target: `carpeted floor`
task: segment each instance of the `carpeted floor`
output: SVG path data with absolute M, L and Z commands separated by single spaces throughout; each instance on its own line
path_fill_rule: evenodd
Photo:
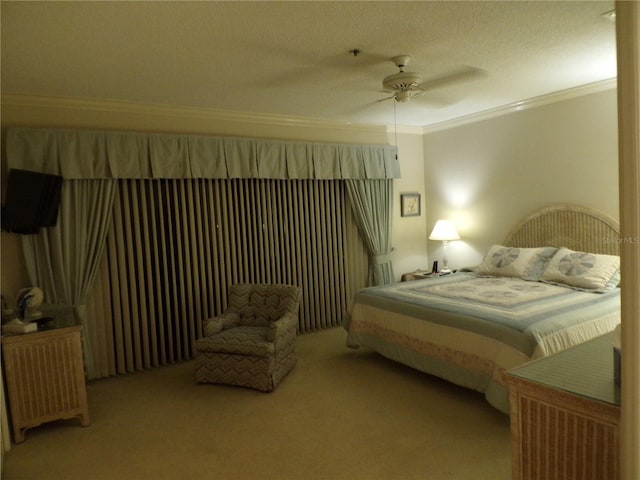
M 88 389 L 91 425 L 83 429 L 76 420 L 53 422 L 28 431 L 26 442 L 14 446 L 4 457 L 2 478 L 8 480 L 165 480 L 277 480 L 379 480 L 506 480 L 510 478 L 510 438 L 508 418 L 488 405 L 483 396 L 397 364 L 371 352 L 350 350 L 344 346 L 345 330 L 338 328 L 297 337 L 299 364 L 271 395 L 236 387 L 194 384 L 192 361 L 129 375 L 89 382 Z

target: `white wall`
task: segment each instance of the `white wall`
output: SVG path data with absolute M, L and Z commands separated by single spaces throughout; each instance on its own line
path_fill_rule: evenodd
M 428 268 L 426 219 L 425 210 L 425 179 L 423 144 L 421 129 L 414 132 L 404 129 L 389 137 L 393 144 L 397 140 L 398 155 L 401 171 L 401 178 L 394 181 L 393 242 L 394 251 L 393 258 L 393 265 L 395 278 L 399 281 L 403 273 Z M 421 197 L 421 216 L 401 217 L 400 195 L 404 193 L 419 193 Z
M 491 245 L 502 242 L 512 226 L 534 210 L 555 203 L 574 203 L 600 211 L 614 218 L 619 219 L 618 195 L 617 109 L 616 90 L 612 89 L 520 111 L 489 119 L 427 134 L 424 138 L 426 205 L 426 220 L 430 227 L 439 218 L 449 218 L 456 223 L 462 240 L 450 243 L 448 256 L 452 267 L 476 265 Z M 428 241 L 430 257 L 436 259 L 442 255 L 440 242 Z

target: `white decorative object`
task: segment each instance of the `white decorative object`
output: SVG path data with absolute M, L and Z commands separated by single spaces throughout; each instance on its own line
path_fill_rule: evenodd
M 12 333 L 17 334 L 34 332 L 37 331 L 38 327 L 36 323 L 29 322 L 25 322 L 18 319 L 14 319 L 9 322 L 4 324 L 3 324 L 1 329 L 3 334 L 6 333 Z
M 30 321 L 42 317 L 42 312 L 38 310 L 43 301 L 44 297 L 42 290 L 37 287 L 28 287 L 19 291 L 16 301 L 20 318 Z

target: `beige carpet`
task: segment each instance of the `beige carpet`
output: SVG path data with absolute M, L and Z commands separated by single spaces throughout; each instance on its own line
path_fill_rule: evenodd
M 350 350 L 344 346 L 346 332 L 338 328 L 297 337 L 299 364 L 271 395 L 235 387 L 194 384 L 192 362 L 88 383 L 91 425 L 83 429 L 76 420 L 50 423 L 28 431 L 25 443 L 14 445 L 4 458 L 3 480 L 90 480 L 115 479 L 132 480 L 267 479 L 370 480 L 410 479 L 431 480 L 505 480 L 510 478 L 509 419 L 488 405 L 482 396 L 389 361 L 374 353 Z

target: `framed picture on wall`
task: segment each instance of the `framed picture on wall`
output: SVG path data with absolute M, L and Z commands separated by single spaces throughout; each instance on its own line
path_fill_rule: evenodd
M 401 217 L 410 216 L 420 216 L 421 212 L 420 194 L 416 193 L 406 193 L 401 195 Z

